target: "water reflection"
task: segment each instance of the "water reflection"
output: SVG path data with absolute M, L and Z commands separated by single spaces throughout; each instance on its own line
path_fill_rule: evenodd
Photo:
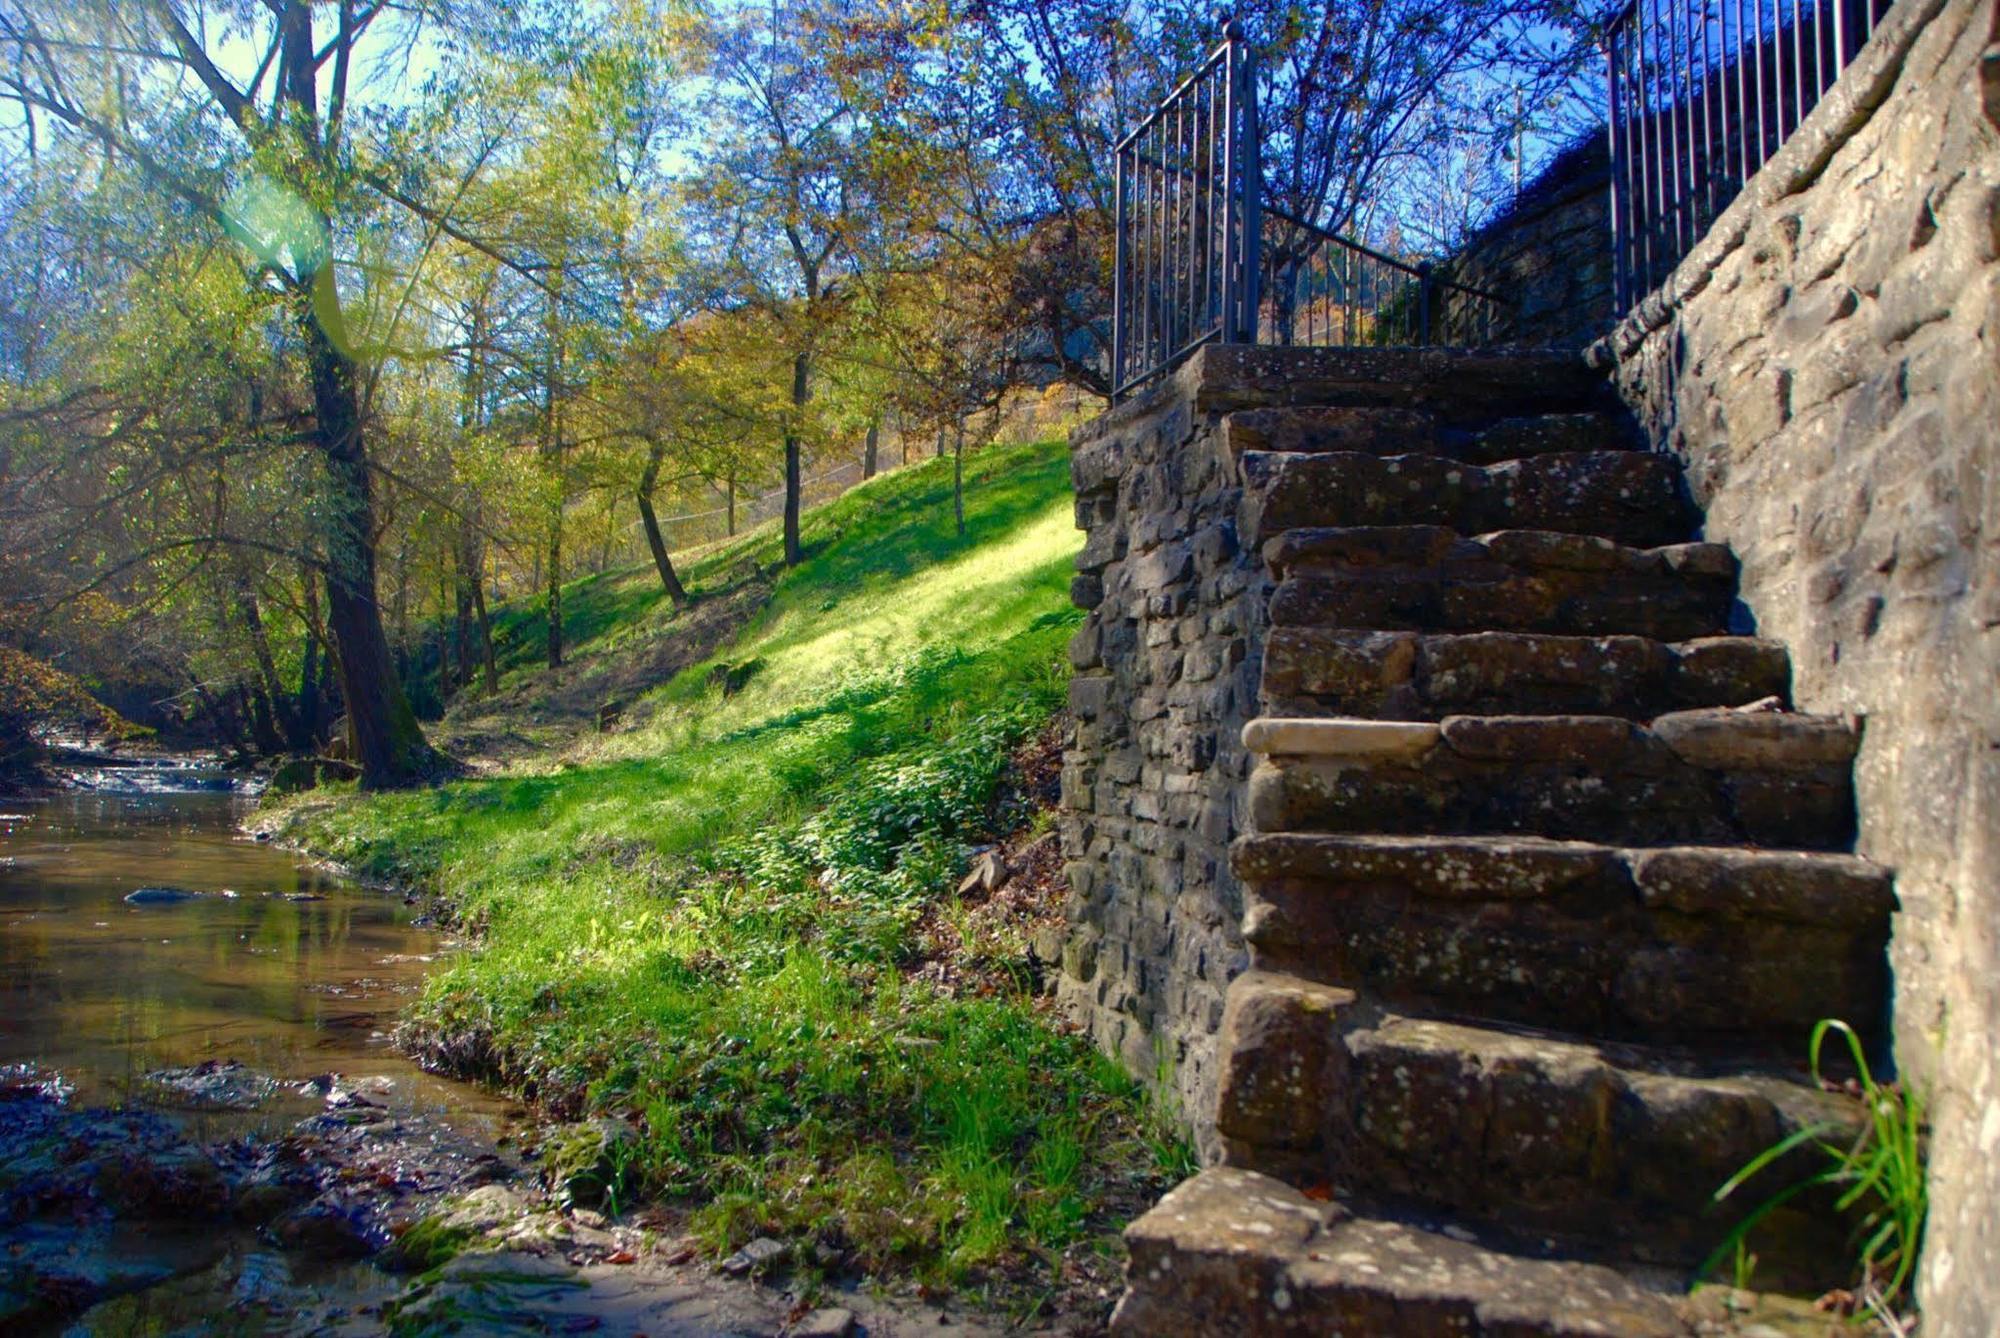
M 282 1079 L 301 1079 L 330 1071 L 389 1075 L 407 1101 L 464 1107 L 468 1089 L 434 1082 L 387 1048 L 384 1032 L 419 985 L 441 942 L 400 898 L 337 879 L 237 833 L 249 797 L 225 790 L 188 790 L 189 774 L 169 778 L 156 769 L 108 780 L 102 789 L 32 804 L 8 803 L 0 817 L 0 1063 L 34 1061 L 67 1073 L 87 1102 L 141 1094 L 146 1071 L 230 1058 Z M 200 894 L 171 904 L 129 904 L 123 899 L 137 888 L 162 884 Z

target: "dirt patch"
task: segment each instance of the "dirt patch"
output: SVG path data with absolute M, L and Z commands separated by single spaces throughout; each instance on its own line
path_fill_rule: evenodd
M 1060 713 L 1044 729 L 1015 749 L 993 805 L 992 829 L 1008 833 L 998 841 L 976 849 L 955 896 L 932 907 L 920 925 L 921 954 L 909 973 L 953 995 L 968 993 L 977 996 L 1014 993 L 1026 982 L 1037 996 L 1046 994 L 1051 969 L 1059 960 L 1066 922 L 1063 910 L 1068 891 L 1055 821 L 1063 748 L 1070 720 Z
M 652 713 L 642 697 L 729 642 L 769 601 L 774 585 L 761 574 L 706 598 L 661 625 L 601 651 L 579 655 L 555 671 L 536 671 L 496 693 L 456 705 L 432 731 L 433 741 L 477 770 L 491 770 L 534 755 L 561 753 L 581 738 L 605 728 L 616 730 L 641 726 Z

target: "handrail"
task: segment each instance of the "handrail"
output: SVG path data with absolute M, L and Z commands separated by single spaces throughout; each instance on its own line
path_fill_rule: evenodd
M 1265 215 L 1316 235 L 1325 241 L 1358 253 L 1370 259 L 1403 271 L 1415 278 L 1437 271 L 1425 261 L 1414 263 L 1391 256 L 1345 235 L 1331 231 L 1267 203 L 1263 210 Z M 1447 287 L 1486 300 L 1513 306 L 1513 299 L 1445 277 L 1440 281 Z
M 1111 379 L 1114 400 L 1171 369 L 1205 343 L 1352 343 L 1495 342 L 1506 297 L 1458 282 L 1438 267 L 1401 260 L 1271 206 L 1265 202 L 1253 56 L 1240 24 L 1230 22 L 1219 45 L 1114 147 L 1115 207 Z M 1305 238 L 1305 246 L 1266 249 L 1266 235 L 1274 224 Z
M 1112 384 L 1115 398 L 1168 369 L 1205 342 L 1255 342 L 1261 190 L 1255 95 L 1249 48 L 1240 26 L 1232 22 L 1209 57 L 1114 147 L 1115 232 L 1113 290 Z
M 1610 204 L 1616 306 L 1621 315 L 1666 279 L 1748 181 L 1787 141 L 1873 34 L 1892 0 L 1629 0 L 1606 29 L 1607 132 L 1612 162 Z
M 1447 267 L 1401 259 L 1286 212 L 1266 206 L 1265 220 L 1303 235 L 1303 246 L 1270 247 L 1273 262 L 1264 278 L 1264 310 L 1261 323 L 1266 341 L 1284 345 L 1430 346 L 1435 344 L 1484 345 L 1496 343 L 1510 299 L 1452 278 Z
M 1226 37 L 1202 64 L 1171 91 L 1153 111 L 1114 145 L 1114 152 L 1121 151 L 1157 123 L 1197 82 L 1211 74 L 1214 66 L 1228 56 L 1232 39 Z

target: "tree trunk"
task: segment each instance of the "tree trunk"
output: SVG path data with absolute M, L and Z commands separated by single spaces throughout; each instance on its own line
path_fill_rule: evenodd
M 249 573 L 244 568 L 238 552 L 234 573 L 237 611 L 249 638 L 258 670 L 259 699 L 263 705 L 269 724 L 269 738 L 259 736 L 260 746 L 271 742 L 270 752 L 284 752 L 285 741 L 298 733 L 276 665 Z
M 306 623 L 301 659 L 301 672 L 295 716 L 298 723 L 298 732 L 292 743 L 300 751 L 309 751 L 317 746 L 325 718 L 324 709 L 324 680 L 325 660 L 321 640 L 321 622 L 318 604 L 317 582 L 312 567 L 301 564 L 301 591 Z
M 476 573 L 471 583 L 481 647 L 485 691 L 488 696 L 497 693 L 499 685 L 491 626 L 483 593 L 483 582 Z
M 477 539 L 473 521 L 468 518 L 461 522 L 454 554 L 453 615 L 453 632 L 451 644 L 451 672 L 447 681 L 453 692 L 472 683 L 474 671 L 473 585 L 478 579 Z
M 372 485 L 360 418 L 356 368 L 324 327 L 317 309 L 338 320 L 338 302 L 330 266 L 315 278 L 315 300 L 305 305 L 297 320 L 308 355 L 316 420 L 314 438 L 330 478 L 326 525 L 328 629 L 337 651 L 340 682 L 363 789 L 392 788 L 416 783 L 437 772 L 440 758 L 428 744 L 393 669 L 377 596 L 375 527 Z
M 261 684 L 255 684 L 246 689 L 239 683 L 239 691 L 248 703 L 251 732 L 258 754 L 265 756 L 274 756 L 285 752 L 284 736 L 279 731 L 272 701 Z
M 431 622 L 435 667 L 434 673 L 437 705 L 440 715 L 452 696 L 456 685 L 453 652 L 456 629 L 447 622 L 444 611 L 452 605 L 456 589 L 455 564 L 441 558 L 438 570 L 438 613 Z
M 300 681 L 293 712 L 295 730 L 289 742 L 294 751 L 303 752 L 311 751 L 317 742 L 319 685 L 318 668 L 319 653 L 316 635 L 309 629 L 305 632 L 301 655 Z
M 655 442 L 651 447 L 636 496 L 647 541 L 657 570 L 666 592 L 675 608 L 684 609 L 689 602 L 689 596 L 674 567 L 660 528 L 652 499 L 664 453 L 664 444 Z
M 942 459 L 946 452 L 946 430 L 941 426 L 937 433 L 935 445 L 934 458 Z
M 222 697 L 210 699 L 211 714 L 216 722 L 216 738 L 240 756 L 248 756 L 255 752 L 255 746 L 248 733 L 249 710 L 247 696 L 241 679 L 236 679 Z
M 733 538 L 736 533 L 737 478 L 733 470 L 727 475 L 726 522 L 727 537 Z
M 546 562 L 546 603 L 547 625 L 546 657 L 548 667 L 552 669 L 561 667 L 563 659 L 562 592 L 561 576 L 562 536 L 561 516 L 559 512 L 552 524 Z
M 954 467 L 954 512 L 957 538 L 963 539 L 966 533 L 964 509 L 963 479 L 964 424 L 962 419 L 957 423 L 953 457 Z
M 410 535 L 405 531 L 399 541 L 393 566 L 394 594 L 391 605 L 393 658 L 398 679 L 407 684 L 409 680 L 412 649 L 410 643 L 409 613 L 410 593 L 409 564 Z
M 863 459 L 863 480 L 871 478 L 876 474 L 878 465 L 879 424 L 871 422 L 865 437 Z
M 545 375 L 544 454 L 555 483 L 546 565 L 547 665 L 552 670 L 563 664 L 562 585 L 563 535 L 567 494 L 566 453 L 560 384 L 565 371 L 566 349 L 559 298 L 565 279 L 564 267 L 558 262 L 550 275 L 545 320 L 548 348 Z
M 217 744 L 240 745 L 240 731 L 233 717 L 202 681 L 190 679 L 191 688 L 202 711 L 210 721 L 210 731 Z
M 792 398 L 794 414 L 785 439 L 784 558 L 785 566 L 796 566 L 804 559 L 800 539 L 801 483 L 801 445 L 798 433 L 798 418 L 809 397 L 810 356 L 799 352 L 794 359 Z

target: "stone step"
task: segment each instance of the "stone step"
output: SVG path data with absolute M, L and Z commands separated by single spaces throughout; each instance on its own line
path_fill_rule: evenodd
M 1635 449 L 1641 444 L 1626 419 L 1607 412 L 1578 412 L 1502 417 L 1481 422 L 1453 422 L 1436 409 L 1375 406 L 1324 406 L 1250 409 L 1229 415 L 1222 423 L 1229 449 L 1237 455 L 1250 451 L 1315 453 L 1348 452 L 1385 456 L 1412 454 L 1437 455 L 1482 465 L 1546 454 Z
M 1640 636 L 1575 637 L 1533 633 L 1426 634 L 1312 627 L 1274 627 L 1267 633 L 1259 708 L 1268 715 L 1345 715 L 1398 720 L 1435 720 L 1447 715 L 1516 712 L 1581 713 L 1646 718 L 1684 708 L 1744 705 L 1769 698 L 1789 703 L 1790 661 L 1781 644 L 1752 637 L 1715 637 L 1668 643 Z
M 1733 554 L 1721 544 L 1692 543 L 1638 549 L 1593 536 L 1538 530 L 1504 530 L 1470 537 L 1436 524 L 1294 529 L 1267 544 L 1263 554 L 1278 582 L 1269 604 L 1271 626 L 1464 633 L 1490 631 L 1590 637 L 1632 635 L 1667 641 L 1708 638 L 1729 632 L 1738 570 Z
M 1245 489 L 1240 528 L 1247 541 L 1258 546 L 1288 530 L 1319 526 L 1439 525 L 1470 535 L 1503 529 L 1536 529 L 1597 536 L 1640 547 L 1671 544 L 1687 539 L 1696 529 L 1697 515 L 1684 492 L 1679 464 L 1669 456 L 1643 452 L 1609 450 L 1539 455 L 1492 465 L 1469 464 L 1441 455 L 1413 454 L 1385 457 L 1357 452 L 1308 453 L 1249 451 L 1239 461 Z
M 1660 1265 L 1691 1266 L 1705 1259 L 1737 1217 L 1822 1167 L 1825 1155 L 1813 1146 L 1795 1150 L 1739 1189 L 1734 1213 L 1711 1212 L 1712 1193 L 1755 1157 L 1802 1128 L 1831 1125 L 1830 1141 L 1849 1136 L 1865 1116 L 1857 1099 L 1819 1089 L 1807 1075 L 1773 1068 L 1711 1067 L 1682 1054 L 1381 1012 L 1351 992 L 1280 974 L 1252 970 L 1231 984 L 1225 1011 L 1217 1117 L 1226 1163 L 1308 1184 L 1329 1182 L 1361 1202 L 1420 1206 L 1524 1240 L 1552 1240 Z M 1803 1196 L 1759 1231 L 1760 1275 L 1808 1285 L 1838 1282 L 1842 1225 L 1822 1202 Z
M 1681 1277 L 1658 1269 L 1623 1268 L 1508 1249 L 1456 1224 L 1368 1215 L 1310 1197 L 1284 1182 L 1250 1171 L 1218 1166 L 1189 1179 L 1126 1230 L 1128 1288 L 1111 1320 L 1111 1332 L 1121 1338 L 1185 1335 L 1207 1338 L 1301 1338 L 1305 1335 L 1348 1335 L 1359 1338 L 1687 1338 L 1697 1335 L 1838 1335 L 1841 1321 L 1815 1313 L 1807 1302 L 1716 1288 L 1689 1297 Z
M 1172 379 L 1176 384 L 1161 395 L 1185 394 L 1197 413 L 1228 413 L 1252 408 L 1295 406 L 1346 406 L 1445 407 L 1453 418 L 1469 415 L 1524 415 L 1618 407 L 1602 371 L 1593 369 L 1580 354 L 1554 351 L 1474 350 L 1435 348 L 1318 348 L 1211 344 L 1199 349 Z
M 1247 751 L 1264 757 L 1249 779 L 1248 808 L 1257 832 L 1368 832 L 1390 834 L 1527 834 L 1628 845 L 1745 844 L 1812 850 L 1849 850 L 1855 834 L 1851 763 L 1859 742 L 1856 726 L 1843 719 L 1789 713 L 1716 709 L 1672 713 L 1645 725 L 1612 716 L 1450 716 L 1438 723 L 1373 721 L 1348 718 L 1259 718 L 1244 726 Z
M 1811 1028 L 1821 1017 L 1843 1018 L 1873 1041 L 1888 1008 L 1887 939 L 1896 902 L 1888 870 L 1852 855 L 1723 847 L 1620 848 L 1531 837 L 1286 834 L 1242 836 L 1232 847 L 1231 866 L 1245 890 L 1245 930 L 1255 966 L 1354 988 L 1393 1006 L 1436 1014 L 1473 1015 L 1644 1042 L 1719 1044 L 1791 1058 L 1804 1053 Z

